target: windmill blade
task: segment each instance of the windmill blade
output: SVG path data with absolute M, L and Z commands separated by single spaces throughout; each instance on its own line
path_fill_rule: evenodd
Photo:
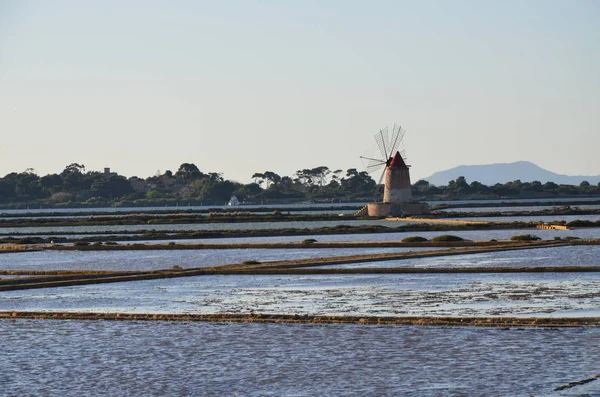
M 385 167 L 382 173 L 376 186 L 379 185 L 381 185 L 383 179 L 385 174 Z
M 388 130 L 386 126 L 385 128 L 381 130 L 376 134 L 375 135 L 375 139 L 377 144 L 384 159 L 387 160 L 390 156 L 388 150 Z
M 386 165 L 386 163 L 379 160 L 373 160 L 369 162 L 366 168 L 368 173 L 372 173 L 376 171 L 381 168 L 381 167 Z
M 380 159 L 371 158 L 369 157 L 361 156 L 359 157 L 363 160 L 369 160 L 363 163 L 368 173 L 372 173 L 380 168 L 386 164 L 386 162 Z
M 403 159 L 403 160 L 407 160 L 406 154 L 406 150 L 404 148 L 403 150 L 399 152 Z
M 395 123 L 393 129 L 392 134 L 392 138 L 390 142 L 390 156 L 393 156 L 395 151 L 397 151 L 398 148 L 402 140 L 405 133 L 405 131 L 401 127 L 396 124 Z
M 372 161 L 376 161 L 380 162 L 385 163 L 386 160 L 384 159 L 378 159 L 364 156 L 360 156 L 361 159 Z

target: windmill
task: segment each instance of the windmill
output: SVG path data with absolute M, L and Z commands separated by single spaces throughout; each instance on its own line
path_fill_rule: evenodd
M 391 138 L 388 133 L 388 128 L 386 127 L 374 135 L 375 140 L 380 152 L 380 157 L 375 158 L 362 156 L 359 157 L 367 162 L 366 169 L 369 174 L 374 174 L 383 167 L 383 171 L 378 179 L 377 187 L 380 185 L 384 177 L 386 168 L 390 165 L 401 142 L 405 134 L 405 130 L 396 124 L 394 124 L 391 135 Z M 403 160 L 406 160 L 405 151 L 403 150 L 399 153 Z

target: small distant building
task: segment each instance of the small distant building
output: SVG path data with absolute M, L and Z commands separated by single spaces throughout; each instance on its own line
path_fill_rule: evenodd
M 110 168 L 109 167 L 105 167 L 104 170 L 104 175 L 108 175 L 107 176 L 111 174 Z
M 151 187 L 150 186 L 145 180 L 134 176 L 134 177 L 129 178 L 129 180 L 130 184 L 135 192 L 140 192 L 145 193 L 149 191 Z

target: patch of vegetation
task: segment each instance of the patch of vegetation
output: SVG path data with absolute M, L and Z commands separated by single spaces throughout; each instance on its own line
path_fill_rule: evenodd
M 439 236 L 433 237 L 431 241 L 436 243 L 439 242 L 451 242 L 464 241 L 464 239 L 458 236 L 452 235 L 443 235 Z
M 512 241 L 532 241 L 541 240 L 541 238 L 537 236 L 529 234 L 525 234 L 523 235 L 519 235 L 513 236 L 509 239 Z
M 90 243 L 85 241 L 75 241 L 73 244 L 73 246 L 78 247 L 82 247 L 91 245 L 90 244 Z
M 428 239 L 420 236 L 410 236 L 412 237 L 403 238 L 405 239 L 401 240 L 402 242 L 407 243 L 425 242 L 429 240 Z
M 104 245 L 118 245 L 118 243 L 113 241 L 108 241 L 104 242 Z
M 8 242 L 13 242 L 13 243 L 21 245 L 30 244 L 34 244 L 43 243 L 44 239 L 37 237 L 24 237 L 26 238 L 16 239 Z
M 563 240 L 579 240 L 580 238 L 581 237 L 572 236 L 568 236 L 563 238 L 565 239 Z
M 302 242 L 302 244 L 312 244 L 316 242 L 317 242 L 317 240 L 313 238 L 308 238 L 310 239 L 304 239 Z
M 259 264 L 262 263 L 256 260 L 248 260 L 241 263 L 248 265 L 255 264 Z
M 596 227 L 600 226 L 600 222 L 596 221 L 582 220 L 576 220 L 566 223 L 567 228 L 568 227 Z

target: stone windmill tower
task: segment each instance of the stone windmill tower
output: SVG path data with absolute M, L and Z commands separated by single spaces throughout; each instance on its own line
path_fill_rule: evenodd
M 385 177 L 383 203 L 387 203 L 396 204 L 410 202 L 412 201 L 412 193 L 409 167 L 405 162 L 401 154 L 397 151 L 385 169 Z
M 428 205 L 425 203 L 420 203 L 412 201 L 412 194 L 409 165 L 406 164 L 406 158 L 397 150 L 404 136 L 405 132 L 399 125 L 394 124 L 391 136 L 389 138 L 387 127 L 379 131 L 375 136 L 376 142 L 382 157 L 376 158 L 360 157 L 368 161 L 367 170 L 370 174 L 384 167 L 383 171 L 379 179 L 378 185 L 384 180 L 384 191 L 383 202 L 368 203 L 368 215 L 380 217 L 389 216 L 396 216 L 419 215 L 428 212 Z

